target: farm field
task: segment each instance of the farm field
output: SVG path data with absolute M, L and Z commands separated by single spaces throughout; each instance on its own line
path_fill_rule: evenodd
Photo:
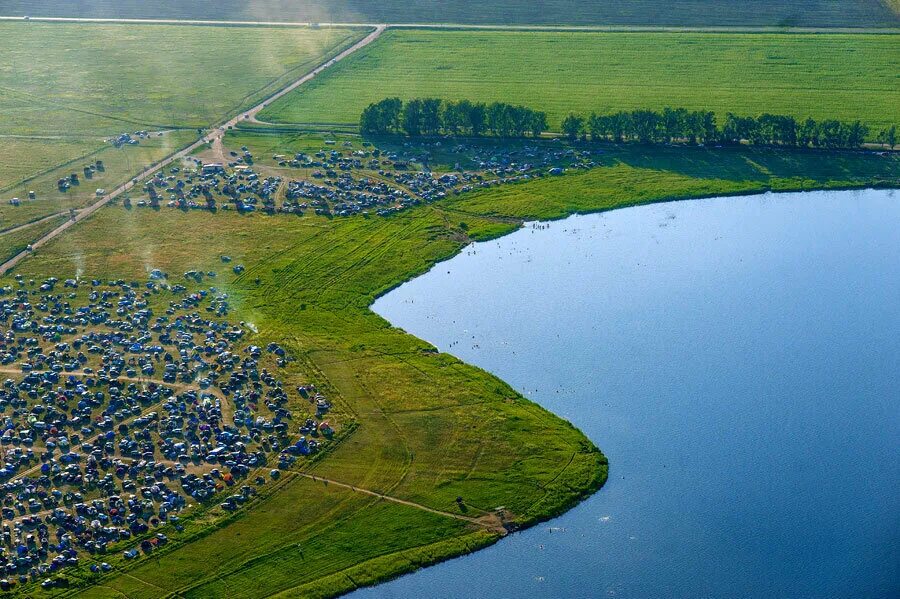
M 321 62 L 326 55 L 333 54 L 362 37 L 364 29 L 169 26 L 165 25 L 136 27 L 119 25 L 1 22 L 0 27 L 0 53 L 4 58 L 0 73 L 0 134 L 91 134 L 100 136 L 145 129 L 206 127 L 247 106 L 251 106 Z
M 502 382 L 392 327 L 367 309 L 376 296 L 465 247 L 470 241 L 509 233 L 527 218 L 548 218 L 651 201 L 727 193 L 900 183 L 900 159 L 863 153 L 774 152 L 746 149 L 604 147 L 599 167 L 569 175 L 465 194 L 384 217 L 335 218 L 218 211 L 109 207 L 36 252 L 15 271 L 27 278 L 94 276 L 142 279 L 152 267 L 171 272 L 220 270 L 216 285 L 231 296 L 236 319 L 252 322 L 257 331 L 249 341 L 262 345 L 275 340 L 297 358 L 294 377 L 308 376 L 334 400 L 352 430 L 328 455 L 299 469 L 319 481 L 287 475 L 281 487 L 252 508 L 223 521 L 200 518 L 186 523 L 186 545 L 172 532 L 173 543 L 155 557 L 130 563 L 109 555 L 114 571 L 100 578 L 81 567 L 69 577 L 79 586 L 63 595 L 105 597 L 109 587 L 128 596 L 264 597 L 272 594 L 330 596 L 496 541 L 499 533 L 421 509 L 484 517 L 501 505 L 515 522 L 526 524 L 557 511 L 605 479 L 605 459 L 576 429 L 521 397 Z M 235 132 L 226 138 L 227 150 L 245 145 L 261 159 L 256 167 L 263 174 L 278 168 L 267 155 L 276 151 L 308 151 L 325 147 L 322 136 L 277 136 Z M 247 266 L 241 274 L 222 273 L 221 254 Z M 378 493 L 413 503 L 407 506 L 380 498 Z M 439 154 L 434 168 L 448 168 Z M 465 497 L 465 513 L 454 499 Z
M 5 261 L 9 259 L 26 248 L 33 240 L 51 231 L 64 222 L 69 217 L 66 215 L 59 215 L 57 216 L 51 216 L 22 229 L 11 230 L 4 233 L 0 233 L 0 260 Z
M 18 182 L 32 177 L 66 162 L 88 155 L 102 146 L 102 142 L 94 139 L 64 138 L 55 140 L 28 138 L 0 138 L 0 152 L 5 158 L 0 161 L 0 194 Z
M 260 120 L 282 123 L 313 123 L 355 125 L 364 106 L 387 97 L 435 97 L 519 103 L 547 112 L 550 126 L 557 129 L 562 118 L 571 111 L 584 113 L 670 106 L 714 110 L 721 119 L 729 111 L 745 116 L 766 112 L 816 118 L 859 119 L 876 129 L 896 122 L 900 95 L 896 85 L 896 66 L 900 57 L 898 38 L 892 35 L 831 35 L 651 33 L 589 33 L 411 30 L 389 30 L 377 41 L 309 84 L 280 99 L 260 114 Z M 830 65 L 824 73 L 819 69 L 822 64 Z
M 403 2 L 398 0 L 375 2 L 364 0 L 334 0 L 327 2 L 308 0 L 254 0 L 250 2 L 238 0 L 200 0 L 188 3 L 171 0 L 149 3 L 139 0 L 3 0 L 0 4 L 0 13 L 10 15 L 190 19 L 320 22 L 451 23 L 486 24 L 559 24 L 596 25 L 769 26 L 854 27 L 897 26 L 899 20 L 888 4 L 894 0 L 799 0 L 784 2 L 776 0 L 747 0 L 743 2 L 725 2 L 714 0 L 630 0 L 618 2 L 576 2 L 572 0 L 550 0 L 536 4 L 505 0 L 488 4 L 468 0 Z

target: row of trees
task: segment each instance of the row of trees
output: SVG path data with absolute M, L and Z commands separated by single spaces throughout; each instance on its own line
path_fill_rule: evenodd
M 689 111 L 683 108 L 675 109 L 667 108 L 661 113 L 650 110 L 638 110 L 602 115 L 592 114 L 586 119 L 576 115 L 569 115 L 563 120 L 562 127 L 564 133 L 572 139 L 588 134 L 595 140 L 608 140 L 617 142 L 632 141 L 647 143 L 672 142 L 682 140 L 697 143 L 712 141 L 717 135 L 716 121 L 714 113 L 707 111 Z
M 526 107 L 497 102 L 489 104 L 471 102 L 467 100 L 451 101 L 433 98 L 414 99 L 404 102 L 397 98 L 388 98 L 368 106 L 363 112 L 360 119 L 361 132 L 373 134 L 388 134 L 401 133 L 412 137 L 443 134 L 480 136 L 488 134 L 500 137 L 540 136 L 548 128 L 546 114 Z
M 859 148 L 870 134 L 869 128 L 859 121 L 848 122 L 831 119 L 818 121 L 811 118 L 798 120 L 791 116 L 765 113 L 757 117 L 728 113 L 720 127 L 713 112 L 668 107 L 660 111 L 645 109 L 584 116 L 570 113 L 561 123 L 562 133 L 572 140 L 589 138 L 598 141 L 653 143 L 710 143 L 768 145 L 827 148 Z M 388 98 L 368 106 L 361 115 L 360 128 L 362 132 L 372 134 L 404 134 L 409 136 L 456 135 L 511 137 L 539 136 L 548 129 L 546 114 L 526 107 L 496 102 L 489 105 L 465 100 L 451 101 L 434 98 L 414 99 L 404 102 L 397 98 Z M 876 140 L 893 148 L 897 145 L 897 128 L 893 126 L 878 132 Z
M 660 112 L 649 110 L 624 111 L 606 115 L 591 114 L 588 118 L 571 114 L 562 121 L 562 132 L 571 139 L 586 138 L 619 142 L 632 141 L 643 143 L 714 143 L 737 144 L 743 142 L 755 145 L 774 145 L 795 147 L 854 148 L 862 146 L 869 134 L 869 127 L 859 121 L 847 122 L 831 119 L 819 121 L 810 118 L 800 121 L 791 116 L 765 113 L 757 117 L 728 113 L 722 125 L 718 125 L 713 112 L 666 108 Z M 896 127 L 891 127 L 879 133 L 879 139 L 893 148 L 896 143 Z

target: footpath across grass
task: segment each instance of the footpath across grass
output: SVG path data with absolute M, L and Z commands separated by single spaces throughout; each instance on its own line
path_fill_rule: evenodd
M 388 30 L 380 39 L 314 80 L 276 102 L 261 113 L 259 119 L 279 123 L 357 124 L 362 111 L 369 103 L 395 96 L 402 98 L 431 97 L 489 102 L 502 101 L 547 111 L 550 126 L 557 130 L 563 117 L 570 112 L 584 114 L 646 108 L 660 110 L 666 106 L 715 111 L 721 121 L 727 112 L 754 116 L 764 112 L 822 119 L 861 120 L 876 130 L 899 121 L 900 89 L 896 84 L 897 65 L 900 58 L 900 36 L 852 34 L 585 33 L 486 31 Z
M 602 153 L 602 165 L 593 170 L 467 194 L 386 217 L 329 218 L 314 216 L 239 214 L 230 211 L 130 210 L 111 205 L 41 249 L 16 270 L 28 278 L 83 276 L 142 280 L 152 267 L 171 272 L 219 270 L 216 285 L 232 297 L 235 318 L 249 322 L 259 331 L 249 342 L 278 342 L 297 358 L 296 368 L 324 389 L 356 428 L 309 473 L 449 513 L 490 514 L 502 507 L 509 523 L 525 526 L 555 515 L 600 486 L 608 473 L 604 456 L 584 435 L 566 422 L 529 401 L 494 376 L 466 364 L 393 327 L 368 309 L 377 296 L 458 252 L 473 240 L 507 234 L 529 218 L 557 218 L 573 212 L 611 209 L 636 203 L 726 193 L 873 185 L 900 186 L 900 158 L 863 153 L 772 152 L 752 149 L 620 148 Z M 319 482 L 293 478 L 254 508 L 182 545 L 175 534 L 165 553 L 133 563 L 116 560 L 114 572 L 99 578 L 77 570 L 71 578 L 91 588 L 73 588 L 67 595 L 107 597 L 110 589 L 127 596 L 158 597 L 170 595 L 196 597 L 330 596 L 483 546 L 500 538 L 495 530 Z M 303 139 L 244 135 L 226 139 L 229 148 L 240 142 L 261 156 L 277 147 L 303 147 Z M 222 253 L 247 269 L 237 276 L 221 264 Z

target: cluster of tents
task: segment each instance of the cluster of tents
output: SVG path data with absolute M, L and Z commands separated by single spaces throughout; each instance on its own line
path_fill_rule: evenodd
M 310 415 L 302 423 L 294 424 L 288 392 L 273 371 L 291 360 L 284 349 L 274 342 L 262 347 L 246 343 L 246 330 L 219 317 L 228 313 L 227 295 L 212 288 L 190 292 L 183 286 L 152 279 L 146 282 L 65 280 L 65 294 L 54 277 L 38 283 L 17 277 L 17 284 L 0 288 L 0 362 L 21 371 L 0 384 L 0 522 L 0 572 L 27 582 L 79 563 L 86 553 L 98 555 L 130 545 L 131 558 L 150 552 L 168 540 L 160 527 L 178 530 L 178 513 L 193 503 L 213 502 L 255 472 L 254 485 L 264 484 L 263 473 L 276 461 L 285 468 L 300 456 L 317 452 L 334 431 L 325 418 L 331 403 L 310 385 L 295 391 L 310 404 Z M 256 494 L 255 486 L 245 484 L 221 504 L 226 509 L 235 509 Z

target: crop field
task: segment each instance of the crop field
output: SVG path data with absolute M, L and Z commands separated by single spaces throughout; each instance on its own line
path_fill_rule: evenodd
M 60 134 L 89 133 L 103 135 L 141 129 L 175 127 L 205 127 L 246 106 L 250 106 L 321 61 L 323 57 L 349 45 L 364 34 L 363 29 L 234 27 L 89 25 L 0 22 L 0 116 L 0 134 Z
M 103 143 L 94 139 L 65 138 L 54 140 L 27 138 L 0 138 L 0 154 L 4 157 L 0 162 L 0 193 L 3 193 L 18 182 L 32 177 L 66 162 L 85 156 L 97 150 Z
M 511 231 L 525 218 L 545 218 L 664 199 L 727 193 L 900 183 L 900 161 L 897 157 L 855 153 L 624 147 L 604 149 L 599 167 L 571 175 L 465 194 L 383 218 L 330 218 L 313 215 L 287 217 L 250 213 L 133 209 L 112 205 L 39 250 L 16 270 L 27 278 L 94 276 L 142 279 L 152 267 L 171 272 L 220 270 L 222 253 L 247 267 L 243 273 L 220 272 L 215 284 L 232 297 L 236 318 L 254 323 L 253 344 L 279 343 L 297 358 L 293 376 L 310 378 L 332 398 L 353 429 L 330 453 L 299 470 L 317 481 L 290 473 L 253 507 L 223 520 L 202 512 L 184 519 L 184 532 L 167 531 L 173 542 L 154 557 L 128 562 L 112 554 L 102 557 L 114 566 L 109 575 L 90 574 L 83 565 L 69 575 L 76 587 L 65 595 L 107 597 L 109 587 L 127 596 L 262 597 L 281 592 L 288 596 L 331 596 L 498 540 L 498 531 L 427 510 L 487 519 L 499 505 L 519 524 L 554 513 L 605 478 L 605 460 L 577 430 L 526 400 L 493 376 L 463 363 L 394 328 L 367 310 L 375 296 L 460 250 L 473 238 L 493 237 Z M 310 151 L 323 147 L 323 137 L 237 133 L 226 137 L 227 149 L 244 145 L 262 158 L 259 169 L 270 169 L 269 151 Z M 435 168 L 447 168 L 446 159 L 436 156 Z M 454 499 L 464 497 L 464 512 Z
M 280 99 L 260 114 L 260 120 L 279 122 L 356 124 L 365 105 L 387 97 L 430 97 L 511 102 L 546 111 L 552 128 L 570 111 L 584 113 L 670 106 L 713 110 L 722 118 L 727 111 L 746 116 L 766 112 L 818 118 L 859 119 L 876 128 L 895 123 L 899 120 L 900 93 L 896 81 L 900 44 L 894 35 L 845 35 L 609 33 L 487 32 L 423 30 L 390 30 L 375 42 L 306 86 Z M 821 64 L 829 65 L 823 74 Z
M 894 0 L 797 0 L 790 2 L 775 0 L 745 0 L 740 3 L 717 0 L 627 0 L 615 2 L 578 2 L 574 0 L 548 0 L 538 3 L 525 3 L 512 0 L 501 0 L 487 4 L 468 0 L 406 2 L 401 0 L 384 0 L 377 2 L 349 0 L 197 0 L 188 3 L 176 0 L 162 0 L 151 3 L 140 0 L 3 0 L 0 4 L 0 14 L 11 15 L 232 20 L 322 22 L 344 22 L 506 24 L 548 24 L 659 26 L 770 26 L 851 27 L 897 26 L 899 20 L 889 6 Z

